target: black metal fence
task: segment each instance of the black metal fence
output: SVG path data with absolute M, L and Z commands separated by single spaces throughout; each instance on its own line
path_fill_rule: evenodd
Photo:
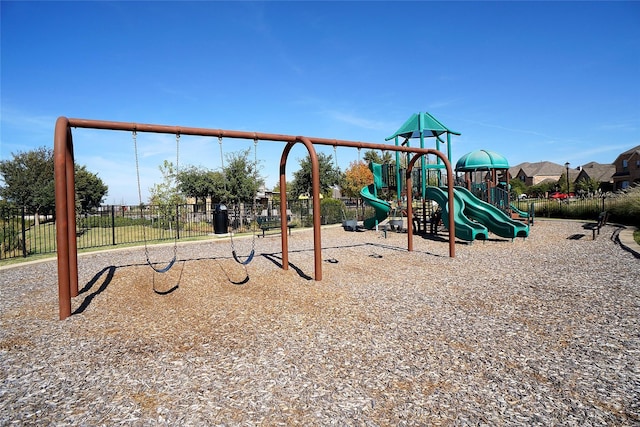
M 214 206 L 195 205 L 165 206 L 103 206 L 93 211 L 81 214 L 76 217 L 76 236 L 78 250 L 83 249 L 148 242 L 155 243 L 170 240 L 195 238 L 213 234 L 215 215 L 224 214 L 231 230 L 238 233 L 255 231 L 258 216 L 279 216 L 279 205 L 272 203 L 264 205 L 249 206 L 241 205 L 224 206 L 224 213 L 219 209 L 217 213 Z M 8 204 L 1 204 L 0 209 L 0 260 L 56 252 L 55 212 L 51 211 L 34 213 Z M 290 220 L 300 226 L 308 226 L 313 222 L 308 199 L 290 204 Z
M 77 216 L 76 227 L 77 246 L 79 250 L 92 248 L 143 243 L 154 243 L 176 239 L 191 239 L 214 234 L 216 206 L 186 205 L 165 207 L 151 206 L 117 206 L 109 205 Z M 53 211 L 35 213 L 4 203 L 0 205 L 0 260 L 56 252 L 55 216 Z M 589 220 L 597 220 L 599 212 L 606 210 L 613 213 L 611 220 L 631 224 L 628 219 L 618 218 L 615 209 L 621 199 L 614 197 L 560 200 L 540 199 L 515 201 L 510 204 L 527 213 L 533 208 L 536 217 L 569 218 Z M 257 219 L 261 216 L 277 216 L 279 211 L 278 203 L 271 203 L 254 206 L 234 205 L 226 206 L 226 213 L 230 229 L 235 232 L 251 232 L 256 230 Z M 322 224 L 330 224 L 353 218 L 362 219 L 373 215 L 371 208 L 357 212 L 354 202 L 325 199 L 321 205 Z M 313 218 L 310 200 L 296 200 L 289 203 L 289 220 L 300 227 L 312 226 Z

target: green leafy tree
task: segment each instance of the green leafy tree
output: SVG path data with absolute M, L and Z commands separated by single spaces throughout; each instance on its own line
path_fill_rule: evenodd
M 80 208 L 82 212 L 86 212 L 101 205 L 105 197 L 108 193 L 108 186 L 95 174 L 87 170 L 85 166 L 81 166 L 75 165 L 75 181 L 76 203 Z
M 543 182 L 530 186 L 527 191 L 527 194 L 531 195 L 535 195 L 537 197 L 545 197 L 546 194 L 554 191 L 557 184 L 556 182 L 547 181 L 543 181 Z
M 342 175 L 339 169 L 334 165 L 333 156 L 323 153 L 317 153 L 320 176 L 320 192 L 325 195 L 330 196 L 332 187 L 336 185 L 340 185 L 342 179 Z M 311 194 L 312 191 L 311 160 L 309 155 L 308 155 L 300 161 L 300 169 L 293 173 L 293 181 L 288 189 L 292 197 L 296 198 L 300 195 L 305 194 Z
M 0 197 L 19 206 L 23 206 L 30 212 L 35 214 L 36 224 L 39 220 L 39 214 L 45 211 L 55 209 L 55 194 L 53 150 L 47 147 L 41 147 L 30 151 L 13 153 L 13 159 L 0 161 L 0 175 L 4 184 L 0 188 Z M 78 208 L 85 211 L 101 204 L 108 191 L 106 184 L 95 174 L 87 170 L 86 166 L 75 165 L 75 191 Z
M 0 174 L 4 183 L 0 190 L 0 196 L 7 200 L 25 208 L 36 214 L 48 209 L 53 209 L 55 205 L 55 196 L 53 150 L 46 147 L 41 147 L 32 151 L 12 153 L 13 159 L 0 161 Z
M 228 198 L 228 193 L 225 192 L 225 186 L 223 173 L 193 166 L 179 172 L 178 177 L 178 187 L 182 194 L 188 197 L 194 197 L 197 205 L 199 201 L 204 202 L 209 196 L 213 203 L 217 203 Z
M 157 208 L 160 226 L 169 228 L 173 224 L 178 206 L 186 202 L 185 198 L 180 192 L 176 182 L 176 170 L 172 162 L 165 160 L 159 168 L 163 178 L 162 182 L 153 185 L 150 191 L 149 203 Z
M 253 203 L 259 188 L 264 184 L 264 180 L 259 174 L 259 166 L 256 162 L 248 160 L 252 149 L 227 154 L 227 163 L 224 169 L 224 174 L 226 190 L 228 192 L 230 200 L 237 203 Z
M 395 156 L 390 152 L 385 151 L 381 156 L 377 150 L 367 150 L 364 154 L 364 158 L 365 162 L 370 163 L 372 162 L 380 164 L 389 164 L 395 162 Z
M 511 186 L 511 191 L 512 195 L 516 198 L 520 195 L 524 193 L 526 193 L 526 186 L 522 180 L 518 179 L 514 179 L 509 181 L 509 185 Z
M 273 193 L 273 200 L 277 202 L 281 201 L 280 200 L 280 185 L 279 183 L 275 185 L 272 191 Z M 291 187 L 291 182 L 287 182 L 286 185 L 287 190 L 289 190 Z
M 572 190 L 572 186 L 571 182 L 567 183 L 567 177 L 566 173 L 563 173 L 557 182 L 556 186 L 557 184 L 558 191 L 569 194 Z
M 595 193 L 600 187 L 601 183 L 597 179 L 591 178 L 585 178 L 577 181 L 575 185 L 577 191 L 584 193 Z

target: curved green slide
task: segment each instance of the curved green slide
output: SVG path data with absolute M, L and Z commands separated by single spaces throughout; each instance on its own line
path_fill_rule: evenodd
M 497 207 L 479 199 L 464 187 L 455 187 L 454 191 L 457 198 L 458 194 L 464 201 L 465 205 L 464 212 L 467 217 L 479 222 L 488 228 L 493 233 L 501 237 L 509 238 L 522 237 L 527 237 L 529 233 L 529 227 L 521 222 L 512 219 Z
M 510 206 L 511 210 L 518 214 L 521 218 L 529 218 L 529 213 L 527 212 L 525 212 L 517 208 L 514 204 L 510 204 Z
M 469 241 L 478 240 L 486 240 L 488 236 L 487 228 L 480 224 L 471 220 L 464 214 L 465 206 L 465 202 L 458 192 L 454 192 L 454 213 L 455 237 L 460 239 Z M 437 202 L 443 211 L 442 218 L 444 225 L 448 228 L 449 224 L 448 207 L 448 193 L 444 190 L 438 187 L 428 186 L 426 189 L 426 197 Z
M 363 224 L 366 229 L 373 229 L 378 224 L 386 219 L 391 209 L 390 203 L 376 197 L 377 190 L 382 188 L 383 184 L 382 175 L 382 166 L 383 165 L 371 162 L 369 166 L 373 174 L 374 179 L 374 183 L 364 187 L 361 189 L 360 194 L 364 201 L 373 208 L 375 212 L 375 216 L 364 220 Z

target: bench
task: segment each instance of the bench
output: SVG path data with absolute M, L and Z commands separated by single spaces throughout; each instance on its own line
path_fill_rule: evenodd
M 600 234 L 600 229 L 604 226 L 606 225 L 608 218 L 608 211 L 604 211 L 599 214 L 597 223 L 592 224 L 588 224 L 584 227 L 592 230 L 593 235 L 592 239 L 595 240 L 596 236 Z
M 266 232 L 272 229 L 281 229 L 281 222 L 280 218 L 276 218 L 268 217 L 266 218 L 262 217 L 258 217 L 257 221 L 262 232 L 262 237 L 264 238 Z M 296 227 L 296 225 L 288 222 L 287 226 L 288 230 L 288 234 L 291 235 L 291 229 Z

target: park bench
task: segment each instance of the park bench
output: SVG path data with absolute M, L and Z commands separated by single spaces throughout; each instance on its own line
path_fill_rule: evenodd
M 280 217 L 258 217 L 257 220 L 259 226 L 262 231 L 262 237 L 264 238 L 267 231 L 274 229 L 280 230 L 281 226 L 281 221 Z M 296 225 L 289 222 L 287 223 L 288 233 L 291 236 L 291 229 L 296 227 Z
M 596 236 L 600 234 L 600 229 L 604 226 L 606 225 L 608 218 L 608 211 L 604 211 L 599 214 L 598 219 L 599 220 L 595 223 L 588 224 L 584 227 L 592 230 L 593 235 L 592 239 L 595 240 Z

